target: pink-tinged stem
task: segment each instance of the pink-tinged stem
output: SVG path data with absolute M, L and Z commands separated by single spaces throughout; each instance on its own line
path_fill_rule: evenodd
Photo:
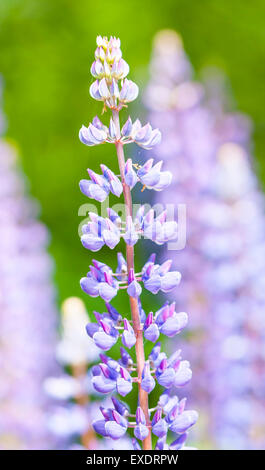
M 141 387 L 142 372 L 144 367 L 145 357 L 143 339 L 143 333 L 141 329 L 140 317 L 137 299 L 129 296 L 130 305 L 134 331 L 136 338 L 136 345 L 135 343 L 137 365 L 139 396 L 139 403 L 145 415 L 147 426 L 150 426 L 149 412 L 148 407 L 148 393 L 144 391 Z M 126 212 L 126 216 L 132 216 L 132 201 L 130 188 L 125 182 L 124 172 L 125 162 L 123 146 L 122 142 L 117 141 L 115 145 L 116 147 L 123 191 Z M 130 272 L 130 268 L 134 270 L 134 247 L 126 244 L 126 251 L 127 271 Z M 151 430 L 149 427 L 149 435 L 143 442 L 143 450 L 152 450 Z M 120 130 L 119 115 L 118 111 L 113 111 L 113 118 L 117 131 L 119 138 L 120 136 Z

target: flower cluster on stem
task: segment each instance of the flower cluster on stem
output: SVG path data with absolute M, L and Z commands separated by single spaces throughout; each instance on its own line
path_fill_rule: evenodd
M 177 199 L 186 202 L 188 223 L 186 250 L 172 252 L 183 275 L 183 282 L 175 306 L 185 305 L 192 314 L 189 326 L 191 340 L 185 342 L 183 349 L 192 361 L 194 377 L 192 400 L 196 408 L 200 408 L 201 422 L 206 425 L 196 427 L 197 443 L 207 441 L 212 448 L 229 449 L 251 449 L 264 448 L 264 377 L 265 369 L 264 352 L 260 346 L 264 340 L 264 287 L 260 287 L 264 280 L 264 201 L 253 167 L 251 135 L 251 124 L 246 116 L 240 113 L 228 111 L 227 91 L 219 74 L 210 75 L 204 84 L 194 81 L 189 60 L 185 53 L 181 39 L 174 31 L 165 30 L 158 33 L 155 38 L 150 68 L 151 76 L 144 97 L 152 123 L 163 131 L 163 143 L 155 149 L 156 159 L 164 159 L 165 169 L 178 174 L 178 182 L 173 182 L 168 191 L 160 194 L 155 202 L 164 203 Z M 168 256 L 165 249 L 163 255 Z
M 187 315 L 183 312 L 176 312 L 174 303 L 165 305 L 155 313 L 149 312 L 146 316 L 140 301 L 142 286 L 154 294 L 171 291 L 179 284 L 181 277 L 180 272 L 171 270 L 171 260 L 167 260 L 161 265 L 155 263 L 155 253 L 148 259 L 139 273 L 135 272 L 134 259 L 134 246 L 142 235 L 160 245 L 176 236 L 176 223 L 168 221 L 166 211 L 155 218 L 153 210 L 145 215 L 142 206 L 134 217 L 131 191 L 137 182 L 150 189 L 161 191 L 171 183 L 172 177 L 170 172 L 161 171 L 162 162 L 153 165 L 153 159 L 148 160 L 144 165 L 134 164 L 130 158 L 125 162 L 124 145 L 133 142 L 148 151 L 161 142 L 161 132 L 157 129 L 153 129 L 149 123 L 143 126 L 138 119 L 133 123 L 130 116 L 123 126 L 120 125 L 119 112 L 129 102 L 137 98 L 138 88 L 136 84 L 126 78 L 129 72 L 129 67 L 122 57 L 119 39 L 98 36 L 97 47 L 91 71 L 96 80 L 90 87 L 90 93 L 93 98 L 103 102 L 103 111 L 111 110 L 111 116 L 109 126 L 104 125 L 97 117 L 87 127 L 82 126 L 79 135 L 81 142 L 88 146 L 113 143 L 116 149 L 120 175 L 115 175 L 106 165 L 101 165 L 102 175 L 88 169 L 90 180 L 81 180 L 80 185 L 81 191 L 89 197 L 101 202 L 111 193 L 118 197 L 123 194 L 127 221 L 122 221 L 115 211 L 108 209 L 108 218 L 98 217 L 95 213 L 90 213 L 91 221 L 83 227 L 82 244 L 91 251 L 98 251 L 105 244 L 113 250 L 123 237 L 125 244 L 126 258 L 122 253 L 118 253 L 118 266 L 115 272 L 104 263 L 94 259 L 86 276 L 81 279 L 81 288 L 92 297 L 100 297 L 105 301 L 107 313 L 94 312 L 96 322 L 87 324 L 87 333 L 101 350 L 108 351 L 121 339 L 120 357 L 117 361 L 101 353 L 101 363 L 93 368 L 93 385 L 96 390 L 104 394 L 115 392 L 123 397 L 130 393 L 135 383 L 138 387 L 138 405 L 133 415 L 129 410 L 128 406 L 112 395 L 113 408 L 101 408 L 102 418 L 93 423 L 94 430 L 103 436 L 116 440 L 124 436 L 128 429 L 132 428 L 134 435 L 133 444 L 136 449 L 142 448 L 148 450 L 152 450 L 152 432 L 157 438 L 156 449 L 179 449 L 184 445 L 188 431 L 197 419 L 197 411 L 185 409 L 186 400 L 179 400 L 175 394 L 171 398 L 170 391 L 174 388 L 184 386 L 191 378 L 191 371 L 188 361 L 183 361 L 179 350 L 168 358 L 157 341 L 161 334 L 171 337 L 180 332 L 187 322 Z M 120 289 L 127 289 L 131 313 L 131 318 L 127 318 L 119 313 L 110 303 Z M 154 409 L 149 409 L 148 396 L 158 382 L 165 390 Z M 144 339 L 155 343 L 149 358 L 145 357 Z M 176 439 L 170 444 L 166 443 L 168 430 L 177 434 Z M 127 349 L 135 348 L 135 364 Z
M 1 389 L 0 412 L 1 417 L 0 434 L 0 450 L 29 450 L 55 448 L 56 441 L 47 428 L 46 415 L 51 403 L 50 399 L 43 393 L 43 380 L 57 369 L 54 357 L 56 322 L 57 313 L 54 290 L 51 279 L 52 277 L 53 263 L 47 252 L 49 237 L 46 227 L 38 221 L 38 204 L 27 194 L 25 178 L 21 169 L 16 149 L 1 136 L 0 141 L 0 230 L 1 234 L 0 255 L 0 377 Z M 2 130 L 0 117 L 0 135 Z

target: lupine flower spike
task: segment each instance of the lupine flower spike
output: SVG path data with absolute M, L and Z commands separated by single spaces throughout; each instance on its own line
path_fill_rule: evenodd
M 264 410 L 265 357 L 263 349 L 265 328 L 264 301 L 265 258 L 264 253 L 264 198 L 253 170 L 252 146 L 249 119 L 240 113 L 228 112 L 226 91 L 220 87 L 220 77 L 211 78 L 206 87 L 194 81 L 190 64 L 179 36 L 173 31 L 166 30 L 158 33 L 155 39 L 151 65 L 151 78 L 145 94 L 145 102 L 149 110 L 149 117 L 155 125 L 161 127 L 163 134 L 163 142 L 156 150 L 156 159 L 164 158 L 166 169 L 178 173 L 178 183 L 173 183 L 168 191 L 159 195 L 158 203 L 179 199 L 186 202 L 189 228 L 187 235 L 187 246 L 185 250 L 173 252 L 173 259 L 178 261 L 184 280 L 177 299 L 176 310 L 182 304 L 193 310 L 190 325 L 193 341 L 186 343 L 183 349 L 188 352 L 196 372 L 192 398 L 208 425 L 196 429 L 199 441 L 206 441 L 216 449 L 265 449 Z M 145 335 L 153 334 L 146 324 Z M 181 441 L 176 441 L 172 448 L 177 449 Z
M 175 303 L 166 304 L 156 312 L 145 313 L 139 300 L 143 287 L 154 294 L 171 292 L 179 283 L 182 275 L 176 270 L 171 270 L 171 259 L 161 265 L 155 262 L 155 253 L 144 263 L 140 272 L 136 272 L 134 264 L 134 247 L 142 235 L 159 245 L 177 237 L 177 223 L 168 219 L 166 211 L 156 216 L 153 209 L 146 213 L 143 205 L 134 215 L 131 191 L 138 182 L 145 188 L 161 191 L 170 185 L 173 174 L 162 170 L 162 161 L 154 163 L 153 157 L 142 165 L 129 159 L 125 162 L 124 145 L 133 142 L 145 149 L 150 150 L 162 140 L 159 129 L 153 129 L 149 123 L 142 126 L 138 118 L 133 122 L 131 117 L 120 127 L 119 112 L 138 96 L 138 86 L 127 78 L 130 68 L 122 57 L 119 39 L 98 36 L 95 58 L 90 71 L 97 80 L 89 87 L 92 98 L 103 102 L 103 111 L 110 110 L 112 114 L 108 125 L 103 124 L 96 116 L 87 127 L 82 126 L 79 135 L 81 142 L 89 146 L 112 142 L 116 148 L 120 176 L 115 175 L 106 165 L 101 165 L 101 174 L 88 168 L 89 179 L 80 181 L 81 191 L 87 196 L 101 202 L 111 193 L 118 197 L 123 193 L 127 219 L 123 221 L 113 209 L 107 209 L 107 218 L 90 212 L 90 221 L 83 226 L 81 241 L 84 247 L 92 251 L 98 251 L 106 244 L 111 250 L 120 244 L 122 250 L 125 242 L 126 259 L 120 251 L 116 270 L 101 261 L 93 260 L 86 275 L 81 280 L 81 289 L 92 297 L 101 297 L 106 303 L 106 313 L 94 312 L 96 322 L 87 324 L 87 333 L 97 346 L 107 352 L 117 343 L 121 341 L 120 357 L 117 361 L 104 354 L 100 354 L 101 362 L 92 369 L 93 376 L 92 383 L 97 392 L 112 395 L 113 407 L 101 408 L 102 417 L 92 423 L 95 431 L 104 437 L 117 440 L 123 437 L 129 429 L 133 430 L 132 448 L 152 450 L 152 434 L 157 441 L 155 449 L 179 449 L 183 447 L 189 430 L 197 420 L 197 411 L 184 410 L 186 401 L 178 399 L 175 392 L 171 398 L 170 390 L 186 385 L 191 378 L 191 370 L 188 362 L 181 359 L 180 350 L 168 357 L 161 350 L 161 345 L 157 341 L 161 334 L 172 338 L 187 325 L 187 313 L 175 311 Z M 111 302 L 121 289 L 126 289 L 129 299 L 131 318 L 116 311 Z M 112 393 L 125 397 L 138 385 L 138 403 L 136 409 L 131 410 Z M 165 390 L 153 409 L 149 408 L 149 395 L 155 387 L 158 382 Z M 145 357 L 144 339 L 155 344 L 151 354 Z M 177 434 L 172 443 L 167 443 L 168 430 Z M 135 350 L 136 362 L 132 360 Z
M 0 393 L 0 450 L 42 450 L 57 447 L 57 441 L 47 428 L 47 412 L 51 405 L 51 400 L 43 392 L 43 380 L 57 369 L 54 357 L 57 312 L 54 288 L 52 282 L 53 263 L 47 252 L 49 237 L 46 227 L 38 221 L 38 204 L 27 194 L 27 185 L 20 164 L 20 159 L 15 147 L 8 142 L 3 135 L 5 120 L 1 108 L 1 76 L 0 79 L 0 231 L 1 235 L 0 252 Z

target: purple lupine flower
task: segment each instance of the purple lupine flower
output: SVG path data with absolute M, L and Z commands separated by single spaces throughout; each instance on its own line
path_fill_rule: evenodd
M 122 365 L 126 367 L 131 366 L 133 363 L 133 361 L 129 353 L 122 347 L 120 349 L 120 354 L 121 358 L 120 360 Z
M 126 79 L 123 82 L 123 83 L 119 96 L 120 101 L 123 103 L 127 103 L 133 101 L 137 98 L 139 91 L 138 87 L 133 81 Z
M 150 291 L 154 294 L 157 294 L 160 290 L 163 292 L 169 292 L 175 288 L 180 282 L 181 278 L 181 274 L 176 271 L 169 272 L 172 262 L 171 260 L 164 262 L 161 266 L 156 264 L 149 259 L 142 269 L 142 279 L 144 283 L 145 288 Z
M 153 166 L 153 159 L 149 159 L 142 167 L 142 168 L 137 171 L 137 175 L 141 183 L 147 188 L 157 190 L 155 191 L 160 191 L 167 188 L 171 183 L 172 179 L 172 175 L 169 171 L 161 172 L 161 169 L 163 162 L 161 161 L 157 163 Z
M 129 137 L 130 134 L 132 129 L 132 121 L 130 117 L 130 115 L 127 120 L 123 126 L 121 130 L 121 135 L 125 137 Z M 130 160 L 129 158 L 128 160 Z
M 154 212 L 152 209 L 144 216 L 145 207 L 141 206 L 137 212 L 136 216 L 133 221 L 131 215 L 126 218 L 126 228 L 125 233 L 121 233 L 121 229 L 122 223 L 120 218 L 114 211 L 110 212 L 110 218 L 103 218 L 91 212 L 89 214 L 92 221 L 82 226 L 82 234 L 81 241 L 84 246 L 92 251 L 97 251 L 102 248 L 105 244 L 112 249 L 119 243 L 121 237 L 123 237 L 126 243 L 132 246 L 136 244 L 141 235 L 151 240 L 160 245 L 168 241 L 176 238 L 178 229 L 176 221 L 167 221 L 167 212 L 163 211 L 158 217 L 154 218 Z
M 98 376 L 98 370 L 95 371 L 95 369 L 92 370 L 93 374 L 95 374 L 92 380 L 92 383 L 96 391 L 106 394 L 106 393 L 113 392 L 116 388 L 116 382 L 119 375 L 117 371 L 115 369 L 111 368 L 105 364 L 100 364 L 100 373 Z
M 154 365 L 154 367 L 156 367 L 161 363 L 162 359 L 166 358 L 166 354 L 163 352 L 161 352 L 161 344 L 159 341 L 153 348 L 151 352 L 148 357 L 149 357 L 150 363 Z
M 159 130 L 157 129 L 153 130 L 150 124 L 149 123 L 144 126 L 139 128 L 137 125 L 134 130 L 134 124 L 132 127 L 131 136 L 134 142 L 140 146 L 141 147 L 147 150 L 151 149 L 152 147 L 160 143 L 161 139 L 161 134 Z
M 170 397 L 169 392 L 165 392 L 161 396 L 158 403 L 158 408 L 153 417 L 152 424 L 152 432 L 159 437 L 156 448 L 160 450 L 168 450 L 166 449 L 177 450 L 182 448 L 187 438 L 187 430 L 194 425 L 198 418 L 198 413 L 193 410 L 185 410 L 186 398 L 179 401 L 177 396 Z M 168 446 L 166 443 L 166 438 L 168 430 L 175 432 L 180 435 Z
M 86 145 L 91 146 L 98 145 L 103 143 L 107 141 L 108 134 L 104 128 L 100 129 L 91 123 L 88 127 L 83 126 L 80 130 L 79 135 L 80 141 Z
M 174 387 L 181 387 L 185 385 L 191 381 L 192 375 L 189 362 L 181 360 L 181 356 L 180 355 L 181 351 L 179 350 L 173 353 L 168 359 L 164 353 L 160 354 L 160 344 L 159 347 L 153 349 L 149 357 L 150 361 L 153 362 L 156 367 L 156 373 L 157 379 L 160 384 L 166 388 L 171 388 L 174 384 Z
M 159 329 L 156 323 L 153 322 L 153 312 L 150 312 L 147 317 L 144 324 L 144 337 L 150 341 L 155 343 L 159 337 L 160 334 Z
M 114 407 L 118 413 L 122 415 L 122 416 L 127 415 L 129 410 L 128 409 L 127 405 L 122 402 L 115 397 L 112 397 L 111 399 L 113 403 Z
M 96 346 L 104 350 L 108 350 L 118 341 L 119 334 L 114 325 L 112 321 L 105 318 L 106 319 L 99 319 L 98 324 L 90 323 L 86 326 L 86 330 L 88 334 L 93 340 Z
M 178 364 L 176 364 L 174 368 L 175 370 L 175 375 L 174 386 L 177 387 L 182 387 L 189 383 L 192 377 L 192 372 L 190 368 L 190 364 L 189 361 L 181 361 L 179 360 Z
M 130 349 L 135 345 L 136 341 L 136 339 L 134 331 L 128 320 L 124 318 L 124 330 L 122 336 L 122 341 L 125 347 L 129 348 Z
M 138 239 L 138 235 L 136 238 L 136 234 L 142 235 L 158 244 L 162 244 L 168 241 L 176 238 L 177 234 L 178 227 L 176 221 L 167 221 L 167 211 L 163 211 L 160 215 L 155 218 L 154 210 L 150 209 L 145 215 L 145 207 L 141 206 L 138 210 L 133 222 L 134 226 L 131 227 L 132 221 L 130 217 L 129 222 L 130 233 L 128 230 L 129 238 L 127 234 L 128 244 L 132 244 L 131 239 L 132 237 L 135 244 Z M 131 234 L 132 231 L 133 237 Z M 126 237 L 124 237 L 126 241 Z
M 90 178 L 90 180 L 84 179 L 80 181 L 80 188 L 83 194 L 100 202 L 103 202 L 109 194 L 110 192 L 119 198 L 122 192 L 122 186 L 120 181 L 116 175 L 104 165 L 101 166 L 102 172 L 102 176 L 89 169 L 87 170 Z
M 131 366 L 130 361 L 129 360 L 124 368 L 125 363 L 120 364 L 116 361 L 106 356 L 100 355 L 102 361 L 99 365 L 92 368 L 92 372 L 93 376 L 92 380 L 93 388 L 100 393 L 107 394 L 116 390 L 119 395 L 126 396 L 132 389 L 132 379 L 129 370 L 125 367 Z
M 129 118 L 121 130 L 121 139 L 120 139 L 123 144 L 126 144 L 134 142 L 141 147 L 147 150 L 151 149 L 156 145 L 160 143 L 161 139 L 161 132 L 157 129 L 153 129 L 149 123 L 143 126 L 138 118 L 133 124 L 130 118 Z
M 115 440 L 120 438 L 126 433 L 127 429 L 127 420 L 119 413 L 118 413 L 116 409 L 105 409 L 101 408 L 101 411 L 104 418 L 103 420 L 97 420 L 92 423 L 93 427 L 96 432 L 100 434 L 104 437 L 109 437 Z
M 145 416 L 141 407 L 138 406 L 137 410 L 136 411 L 136 425 L 134 429 L 134 434 L 136 438 L 142 441 L 148 436 L 149 432 L 148 428 L 146 425 L 146 421 Z
M 108 218 L 99 217 L 97 214 L 90 212 L 89 214 L 91 221 L 83 225 L 82 228 L 83 235 L 81 237 L 81 241 L 84 247 L 92 251 L 98 251 L 106 244 L 110 249 L 114 249 L 120 240 L 120 231 L 117 225 L 118 222 L 114 223 Z
M 183 329 L 187 325 L 188 321 L 188 317 L 185 312 L 175 313 L 175 301 L 171 305 L 167 304 L 158 311 L 155 316 L 155 322 L 158 326 L 160 332 L 165 335 L 169 337 L 173 337 Z
M 108 313 L 110 317 L 115 323 L 121 320 L 121 315 L 119 313 L 111 304 L 107 303 L 105 304 L 108 311 Z
M 124 435 L 126 433 L 127 429 L 127 420 L 115 410 L 113 410 L 112 413 L 113 420 L 110 420 L 106 422 L 105 426 L 105 430 L 107 434 L 107 436 L 111 437 L 113 439 L 118 439 Z
M 198 340 L 195 347 L 186 345 L 186 349 L 196 369 L 193 400 L 206 414 L 211 408 L 210 436 L 207 432 L 206 438 L 219 448 L 254 449 L 264 447 L 264 439 L 258 438 L 253 429 L 259 430 L 264 417 L 262 411 L 264 407 L 260 400 L 264 381 L 264 361 L 259 353 L 262 340 L 263 311 L 264 298 L 258 285 L 263 277 L 263 208 L 264 204 L 253 169 L 250 152 L 251 145 L 248 119 L 240 114 L 224 112 L 220 97 L 225 93 L 214 79 L 204 87 L 192 81 L 191 68 L 180 41 L 174 32 L 161 32 L 157 37 L 151 67 L 152 78 L 146 94 L 146 102 L 151 111 L 149 118 L 154 125 L 160 127 L 163 133 L 163 142 L 155 151 L 156 158 L 165 160 L 165 168 L 173 173 L 178 172 L 178 186 L 171 184 L 168 201 L 177 197 L 186 202 L 188 209 L 187 249 L 175 253 L 183 276 L 183 284 L 177 300 L 177 307 L 190 305 L 193 312 L 190 324 Z M 167 202 L 161 194 L 158 202 Z M 252 214 L 251 219 L 246 220 L 246 213 Z M 255 372 L 257 361 L 259 373 Z M 162 86 L 163 93 L 157 93 Z M 260 326 L 256 328 L 256 320 Z
M 94 431 L 104 437 L 107 437 L 108 435 L 105 428 L 106 421 L 104 420 L 97 420 L 92 423 Z
M 148 393 L 150 393 L 155 387 L 155 381 L 150 372 L 150 365 L 149 361 L 146 361 L 144 366 L 142 374 L 141 387 Z
M 181 433 L 186 432 L 189 428 L 195 424 L 198 418 L 198 414 L 197 412 L 193 410 L 188 410 L 190 411 L 183 411 L 179 416 L 178 414 L 170 424 L 168 428 L 172 431 L 176 433 Z
M 133 142 L 148 150 L 161 142 L 161 132 L 148 124 L 142 125 L 138 118 L 133 123 L 130 117 L 120 128 L 119 111 L 138 95 L 138 86 L 126 78 L 130 68 L 122 58 L 120 47 L 120 41 L 113 37 L 109 40 L 100 36 L 97 40 L 97 49 L 91 71 L 97 81 L 90 86 L 90 92 L 93 98 L 104 103 L 103 111 L 111 108 L 112 116 L 108 127 L 95 118 L 86 131 L 82 127 L 81 134 L 84 143 L 91 145 L 103 142 L 114 143 L 117 151 L 120 175 L 116 175 L 104 165 L 101 165 L 102 176 L 89 169 L 90 181 L 81 182 L 81 190 L 88 196 L 101 201 L 105 200 L 110 191 L 118 198 L 123 190 L 125 205 L 126 221 L 111 208 L 107 209 L 108 217 L 102 217 L 90 212 L 90 221 L 83 226 L 82 244 L 93 251 L 97 251 L 105 245 L 113 249 L 123 237 L 126 247 L 126 260 L 122 254 L 118 252 L 118 265 L 115 272 L 104 263 L 94 260 L 86 277 L 81 279 L 81 288 L 92 297 L 101 297 L 105 300 L 108 313 L 93 312 L 98 323 L 89 323 L 86 328 L 88 334 L 102 350 L 109 350 L 120 338 L 124 347 L 120 347 L 120 356 L 117 360 L 100 353 L 101 364 L 92 367 L 92 383 L 96 391 L 106 394 L 115 392 L 124 397 L 131 392 L 134 384 L 139 386 L 138 406 L 134 414 L 129 411 L 127 406 L 112 396 L 114 408 L 100 407 L 103 418 L 93 423 L 95 431 L 104 436 L 116 440 L 125 435 L 128 426 L 133 428 L 135 438 L 143 442 L 142 446 L 146 450 L 152 449 L 151 428 L 159 438 L 157 447 L 162 449 L 169 448 L 165 441 L 167 429 L 172 427 L 181 428 L 175 421 L 182 413 L 183 428 L 185 416 L 190 417 L 189 428 L 192 424 L 192 412 L 184 412 L 183 401 L 179 402 L 177 395 L 173 400 L 168 395 L 161 398 L 153 411 L 148 409 L 148 394 L 155 388 L 156 382 L 168 390 L 182 386 L 190 380 L 191 374 L 188 361 L 182 361 L 178 350 L 169 357 L 161 350 L 161 344 L 157 342 L 146 361 L 145 356 L 143 337 L 155 343 L 161 333 L 171 337 L 180 332 L 187 323 L 187 316 L 184 312 L 176 313 L 174 304 L 167 304 L 154 314 L 150 312 L 146 317 L 140 298 L 143 283 L 145 288 L 155 294 L 160 291 L 169 293 L 179 284 L 181 276 L 178 271 L 170 271 L 172 260 L 160 264 L 155 264 L 155 254 L 151 255 L 139 273 L 134 270 L 134 247 L 142 235 L 159 245 L 176 238 L 178 230 L 177 222 L 168 219 L 168 215 L 166 210 L 155 216 L 154 209 L 149 210 L 145 215 L 145 207 L 141 206 L 134 217 L 130 191 L 139 182 L 146 187 L 160 192 L 171 184 L 172 174 L 167 171 L 162 171 L 162 161 L 153 165 L 153 158 L 142 165 L 129 159 L 125 162 L 123 146 Z M 126 306 L 121 316 L 108 302 L 122 289 L 126 289 L 129 297 L 132 320 L 127 319 Z M 136 364 L 125 348 L 136 350 Z M 134 439 L 132 443 L 135 449 L 141 448 L 141 444 Z M 179 407 L 173 418 L 172 409 L 175 405 Z M 127 418 L 135 417 L 135 422 L 128 422 Z
M 119 227 L 120 227 L 122 222 L 120 216 L 111 208 L 107 208 L 107 212 L 109 219 Z
M 56 343 L 56 319 L 58 315 L 52 281 L 53 264 L 47 252 L 49 237 L 46 227 L 37 221 L 38 214 L 37 205 L 27 196 L 24 178 L 15 149 L 1 137 L 0 144 L 0 228 L 1 235 L 0 252 L 0 357 L 1 369 L 0 373 L 1 391 L 0 412 L 1 416 L 0 439 L 0 449 L 5 450 L 15 449 L 19 450 L 55 448 L 58 444 L 57 438 L 50 432 L 48 422 L 48 411 L 53 402 L 45 393 L 43 387 L 44 380 L 57 370 L 54 358 Z M 1 133 L 2 135 L 2 119 L 0 119 Z
M 172 174 L 167 171 L 161 171 L 161 169 L 163 162 L 159 162 L 153 166 L 153 159 L 150 159 L 135 172 L 132 166 L 132 160 L 128 159 L 125 166 L 125 180 L 127 185 L 132 189 L 138 181 L 146 188 L 151 189 L 158 191 L 165 189 L 171 184 L 172 178 Z
M 139 238 L 137 234 L 134 226 L 132 220 L 131 216 L 128 216 L 127 218 L 126 227 L 126 231 L 124 235 L 124 239 L 127 245 L 133 246 L 134 245 L 137 243 L 138 239 Z
M 142 291 L 142 289 L 139 283 L 139 282 L 136 281 L 133 269 L 130 269 L 129 275 L 128 278 L 128 285 L 127 292 L 131 297 L 138 298 L 140 295 Z
M 152 422 L 152 430 L 153 434 L 154 434 L 160 438 L 166 436 L 167 434 L 168 429 L 168 425 L 165 419 L 162 418 L 162 410 L 160 407 L 155 413 Z
M 162 359 L 162 360 L 157 368 L 156 373 L 157 380 L 159 384 L 168 389 L 172 387 L 174 383 L 175 377 L 175 372 L 173 368 L 174 367 L 168 367 L 167 359 L 166 358 Z
M 178 333 L 186 326 L 188 321 L 188 317 L 185 312 L 175 313 L 175 302 L 170 306 L 167 304 L 158 311 L 154 316 L 152 311 L 148 316 L 144 325 L 144 334 L 145 338 L 152 342 L 156 342 L 159 337 L 160 332 L 169 337 L 173 337 Z
M 116 296 L 119 288 L 118 282 L 113 278 L 111 269 L 106 265 L 93 260 L 93 266 L 90 266 L 90 270 L 87 274 L 87 276 L 81 279 L 80 283 L 82 290 L 91 296 L 94 297 L 100 296 L 108 303 L 112 298 Z
M 111 193 L 118 197 L 122 194 L 122 185 L 118 177 L 105 165 L 101 164 L 102 173 L 104 178 L 108 181 L 110 189 Z
M 125 396 L 132 391 L 132 383 L 131 376 L 127 369 L 126 369 L 122 367 L 120 369 L 120 376 L 117 380 L 117 391 L 120 395 Z
M 135 185 L 138 181 L 138 178 L 136 173 L 133 168 L 132 160 L 130 159 L 129 159 L 126 161 L 124 174 L 125 176 L 125 180 L 126 184 L 131 188 L 129 189 L 133 189 Z

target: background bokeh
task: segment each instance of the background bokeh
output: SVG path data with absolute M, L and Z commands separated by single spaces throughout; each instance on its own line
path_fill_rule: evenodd
M 124 56 L 131 66 L 132 71 L 130 77 L 143 86 L 148 77 L 148 69 L 153 35 L 162 28 L 172 28 L 180 32 L 184 40 L 185 48 L 198 75 L 204 67 L 216 66 L 222 69 L 228 77 L 237 109 L 250 115 L 254 122 L 254 136 L 256 164 L 261 181 L 265 182 L 265 162 L 264 158 L 265 136 L 264 90 L 265 70 L 265 31 L 264 26 L 265 4 L 260 0 L 247 1 L 209 0 L 166 0 L 162 2 L 142 1 L 121 2 L 116 0 L 95 2 L 84 0 L 0 0 L 0 71 L 4 78 L 4 110 L 8 118 L 7 136 L 18 144 L 24 170 L 29 180 L 31 194 L 39 200 L 42 208 L 41 218 L 51 230 L 52 240 L 50 250 L 56 262 L 55 278 L 59 294 L 59 301 L 71 295 L 82 295 L 79 285 L 79 277 L 87 271 L 91 256 L 80 244 L 77 230 L 82 217 L 78 216 L 78 207 L 87 202 L 78 187 L 79 180 L 85 176 L 87 167 L 91 166 L 96 170 L 101 160 L 113 167 L 114 154 L 112 150 L 104 146 L 90 150 L 78 141 L 78 130 L 82 123 L 87 124 L 95 113 L 100 113 L 101 106 L 89 98 L 88 89 L 92 79 L 88 72 L 92 61 L 96 34 L 115 35 L 121 38 Z M 99 259 L 110 257 L 107 250 L 100 253 Z

